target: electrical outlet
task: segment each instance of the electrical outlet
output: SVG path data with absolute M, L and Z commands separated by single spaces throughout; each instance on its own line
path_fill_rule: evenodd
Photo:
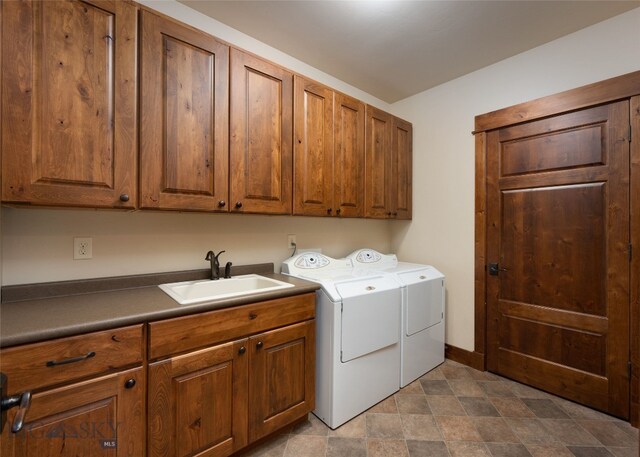
M 294 234 L 289 234 L 288 237 L 288 248 L 290 249 L 294 249 L 296 246 L 296 235 Z
M 92 259 L 92 237 L 74 237 L 74 254 L 73 258 L 75 260 Z

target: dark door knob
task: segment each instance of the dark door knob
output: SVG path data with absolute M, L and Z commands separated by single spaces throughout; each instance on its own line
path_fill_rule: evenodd
M 240 347 L 239 351 L 238 351 L 240 355 L 244 354 L 246 352 L 246 348 L 243 346 L 241 347 Z
M 237 203 L 236 201 L 235 207 L 239 209 L 240 207 L 241 209 L 243 205 L 242 202 L 238 201 Z
M 121 202 L 128 202 L 129 200 L 129 195 L 127 194 L 121 194 L 119 198 Z
M 124 385 L 125 387 L 125 388 L 129 389 L 133 388 L 136 384 L 136 380 L 132 378 L 126 381 Z
M 221 200 L 218 202 L 218 206 L 220 207 L 224 207 L 226 204 L 227 203 L 223 200 Z
M 256 348 L 260 349 L 261 348 L 263 347 L 264 343 L 261 341 L 260 341 L 256 344 Z
M 341 214 L 341 210 L 339 207 L 336 211 L 336 214 L 340 215 Z
M 331 214 L 332 212 L 332 208 L 328 208 L 327 211 L 328 214 Z

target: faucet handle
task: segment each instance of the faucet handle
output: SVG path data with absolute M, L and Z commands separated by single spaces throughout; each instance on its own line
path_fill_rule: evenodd
M 216 257 L 213 251 L 209 250 L 206 255 L 205 260 L 209 261 Z
M 217 260 L 218 258 L 221 254 L 226 252 L 227 251 L 223 250 L 221 251 L 217 254 L 215 254 L 215 259 Z
M 231 271 L 232 261 L 231 263 L 230 261 L 226 263 L 225 268 L 224 278 L 226 279 L 231 278 Z

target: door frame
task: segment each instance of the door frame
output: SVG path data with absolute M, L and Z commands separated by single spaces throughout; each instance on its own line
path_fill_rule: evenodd
M 631 265 L 630 292 L 630 359 L 632 364 L 630 402 L 630 422 L 637 427 L 640 423 L 640 70 L 631 73 L 480 115 L 475 117 L 475 174 L 475 221 L 474 306 L 475 328 L 474 351 L 475 358 L 482 361 L 482 367 L 486 369 L 487 329 L 486 285 L 487 275 L 486 270 L 487 220 L 486 216 L 487 200 L 487 147 L 486 140 L 487 132 L 493 130 L 623 99 L 629 99 L 631 115 L 630 174 L 630 220 L 631 242 L 634 248 Z

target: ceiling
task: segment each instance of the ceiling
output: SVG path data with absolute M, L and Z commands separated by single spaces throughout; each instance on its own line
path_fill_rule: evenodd
M 250 1 L 178 0 L 186 5 L 261 41 L 387 102 L 392 103 L 578 30 L 640 6 L 640 1 L 491 1 L 469 0 L 448 1 L 414 0 L 362 0 Z

